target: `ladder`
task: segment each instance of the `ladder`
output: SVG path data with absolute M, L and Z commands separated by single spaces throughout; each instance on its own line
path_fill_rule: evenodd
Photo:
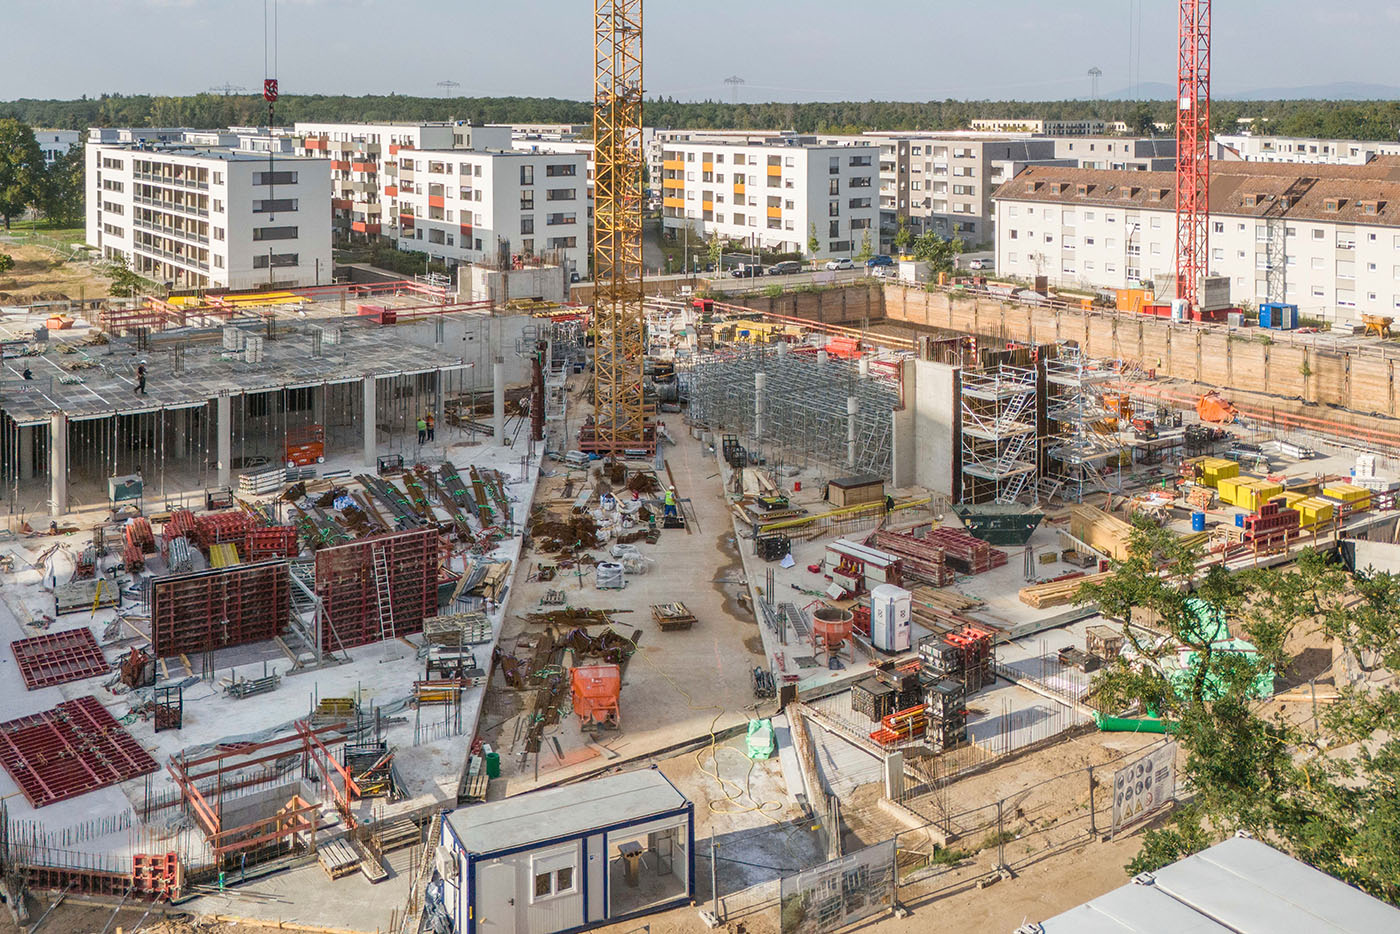
M 381 640 L 394 637 L 395 633 L 392 606 L 392 600 L 386 554 L 382 545 L 376 543 L 372 545 L 373 567 L 377 598 Z

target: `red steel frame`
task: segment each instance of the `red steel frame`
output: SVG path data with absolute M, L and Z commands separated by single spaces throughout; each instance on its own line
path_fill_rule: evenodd
M 29 690 L 85 679 L 110 672 L 111 667 L 91 631 L 83 628 L 48 634 L 11 642 L 11 647 L 26 685 Z
M 161 658 L 269 640 L 282 633 L 288 623 L 290 611 L 290 588 L 288 566 L 282 559 L 160 578 L 152 581 L 151 626 L 153 653 Z
M 378 641 L 382 638 L 374 566 L 373 547 L 380 546 L 385 554 L 393 612 L 393 636 L 401 636 L 421 631 L 423 619 L 437 614 L 436 588 L 440 537 L 436 529 L 428 528 L 367 538 L 352 543 L 320 549 L 316 554 L 316 593 L 322 599 L 327 621 L 322 633 L 322 649 L 330 652 Z
M 1176 171 L 1176 297 L 1187 301 L 1191 309 L 1199 308 L 1201 279 L 1208 269 L 1210 158 L 1210 64 L 1211 0 L 1179 0 L 1179 55 L 1176 126 L 1177 148 Z
M 157 770 L 158 764 L 93 696 L 63 702 L 50 710 L 0 724 L 0 763 L 17 783 L 32 806 L 39 808 Z
M 302 721 L 297 721 L 294 733 L 263 742 L 228 748 L 193 760 L 171 757 L 167 767 L 191 812 L 203 830 L 216 857 L 220 859 L 231 854 L 279 842 L 305 833 L 312 844 L 318 825 L 316 814 L 319 808 L 294 795 L 286 806 L 270 817 L 232 828 L 223 827 L 219 800 L 210 801 L 198 788 L 198 782 L 217 776 L 220 787 L 237 788 L 237 771 L 298 754 L 309 757 L 317 764 L 332 792 L 337 808 L 349 819 L 351 795 L 359 792 L 327 747 L 345 742 L 346 723 L 338 723 L 313 730 Z M 346 779 L 346 784 L 338 790 L 327 771 L 327 761 Z

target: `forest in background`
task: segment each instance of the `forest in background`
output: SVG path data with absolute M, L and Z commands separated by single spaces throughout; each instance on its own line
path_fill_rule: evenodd
M 1149 133 L 1154 122 L 1170 123 L 1174 113 L 1172 101 L 982 101 L 762 103 L 682 102 L 660 97 L 645 103 L 645 125 L 659 128 L 788 129 L 806 133 L 855 133 L 867 130 L 899 131 L 960 129 L 976 118 L 1042 117 L 1049 119 L 1099 118 L 1125 121 L 1137 131 Z M 275 114 L 280 126 L 300 121 L 319 122 L 466 120 L 474 124 L 505 123 L 590 123 L 592 106 L 586 101 L 523 97 L 457 98 L 434 97 L 286 95 L 277 102 Z M 238 125 L 260 125 L 266 121 L 266 104 L 256 95 L 203 94 L 187 96 L 110 95 L 72 100 L 20 100 L 0 102 L 0 118 L 12 117 L 34 127 L 80 129 L 92 126 L 175 126 L 207 129 Z M 1269 101 L 1215 101 L 1211 118 L 1216 132 L 1233 132 L 1238 118 L 1265 120 L 1268 133 L 1291 136 L 1385 140 L 1400 139 L 1400 101 L 1273 100 Z

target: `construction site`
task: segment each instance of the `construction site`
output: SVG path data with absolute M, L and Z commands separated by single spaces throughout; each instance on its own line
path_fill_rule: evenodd
M 79 905 L 110 912 L 103 933 L 175 916 L 318 932 L 563 932 L 595 927 L 801 932 L 830 932 L 867 920 L 927 929 L 938 898 L 965 898 L 1061 854 L 1119 875 L 1135 836 L 1177 799 L 1178 748 L 1162 718 L 1107 703 L 1095 684 L 1134 636 L 1164 638 L 1152 620 L 1109 618 L 1083 592 L 1128 559 L 1134 524 L 1155 526 L 1200 555 L 1193 573 L 1287 565 L 1306 549 L 1350 554 L 1357 566 L 1400 569 L 1400 429 L 1370 408 L 1327 419 L 1289 413 L 1292 399 L 1267 403 L 1201 355 L 1230 325 L 1184 315 L 1166 322 L 1164 355 L 1134 309 L 1095 312 L 995 295 L 974 279 L 926 289 L 859 286 L 829 315 L 819 294 L 720 301 L 700 294 L 643 295 L 640 0 L 599 0 L 595 9 L 595 224 L 591 302 L 459 300 L 442 286 L 413 279 L 9 309 L 0 318 L 0 470 L 6 527 L 0 537 L 0 700 L 0 891 L 15 922 L 31 932 Z M 1257 687 L 1257 701 L 1293 711 L 1370 677 L 1327 644 L 1308 642 Z M 1194 611 L 1224 652 L 1254 651 L 1226 614 L 1201 600 Z M 1059 911 L 1118 883 L 1096 877 L 1034 905 Z M 1179 271 L 1180 302 L 1199 305 L 1205 269 L 1198 256 Z M 1193 341 L 1195 376 L 1178 373 L 1170 347 Z M 1169 645 L 1186 681 L 1195 657 Z

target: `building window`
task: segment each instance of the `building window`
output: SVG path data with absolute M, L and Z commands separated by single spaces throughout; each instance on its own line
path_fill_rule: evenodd
M 253 173 L 253 186 L 287 185 L 297 184 L 299 175 L 297 171 L 262 171 Z
M 840 182 L 839 178 L 833 178 L 829 180 L 829 186 L 828 190 L 830 195 L 835 196 L 840 194 Z
M 270 268 L 293 267 L 299 265 L 298 254 L 290 253 L 288 254 L 254 254 L 252 264 L 253 269 L 263 269 Z
M 224 240 L 225 236 L 224 228 L 220 227 L 212 227 L 213 234 L 213 238 L 220 241 Z
M 534 200 L 533 191 L 521 191 L 520 206 L 521 210 L 533 210 L 534 204 Z
M 521 219 L 520 231 L 522 235 L 534 234 L 534 223 L 533 216 L 523 216 Z
M 253 213 L 294 212 L 298 210 L 299 199 L 265 199 L 253 202 Z
M 534 181 L 534 165 L 522 165 L 520 168 L 520 185 L 533 185 Z
M 253 238 L 254 242 L 276 240 L 297 239 L 299 229 L 295 226 L 280 226 L 278 227 L 261 227 L 253 229 Z
M 548 189 L 546 201 L 572 200 L 576 200 L 576 189 L 570 188 L 568 189 Z
M 574 164 L 554 164 L 546 166 L 546 177 L 572 177 L 577 175 L 577 166 Z

